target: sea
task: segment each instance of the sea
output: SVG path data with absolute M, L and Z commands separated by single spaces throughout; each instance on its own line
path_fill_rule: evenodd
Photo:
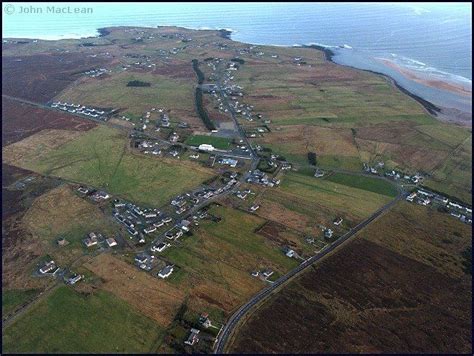
M 151 27 L 169 25 L 197 29 L 227 29 L 232 31 L 231 38 L 237 41 L 253 44 L 287 46 L 315 44 L 330 48 L 334 53 L 333 60 L 337 63 L 357 68 L 371 70 L 388 75 L 409 91 L 440 107 L 456 109 L 466 113 L 472 113 L 472 3 L 237 3 L 18 3 L 2 3 L 2 22 L 3 38 L 32 38 L 52 40 L 96 36 L 98 28 L 110 26 L 142 26 Z

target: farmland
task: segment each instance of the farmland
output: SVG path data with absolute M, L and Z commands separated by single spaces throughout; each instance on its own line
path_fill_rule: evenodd
M 131 309 L 129 305 L 107 292 L 97 291 L 89 295 L 81 295 L 72 289 L 63 286 L 54 291 L 47 299 L 42 301 L 3 332 L 3 352 L 44 352 L 48 353 L 79 352 L 149 352 L 155 347 L 158 340 L 163 331 L 155 322 Z
M 212 352 L 217 331 L 237 309 L 271 283 L 384 207 L 389 208 L 349 240 L 302 273 L 245 316 L 227 350 L 237 352 L 313 353 L 336 352 L 471 352 L 471 227 L 432 205 L 423 206 L 403 201 L 387 206 L 403 189 L 412 189 L 405 178 L 393 181 L 363 173 L 363 164 L 399 170 L 402 175 L 422 174 L 421 185 L 451 195 L 448 199 L 472 202 L 472 129 L 440 122 L 383 76 L 330 63 L 322 51 L 309 48 L 260 46 L 231 41 L 217 31 L 197 31 L 173 27 L 143 28 L 119 27 L 103 30 L 104 36 L 86 39 L 16 43 L 4 41 L 2 133 L 3 250 L 2 263 L 3 311 L 10 312 L 39 294 L 38 303 L 12 319 L 3 334 L 4 352 L 201 353 Z M 203 88 L 203 103 L 218 132 L 207 136 L 195 103 L 196 77 L 191 59 L 200 61 L 201 80 L 219 86 Z M 86 276 L 74 286 L 64 286 L 60 278 L 35 273 L 41 262 L 52 259 L 68 272 Z M 248 144 L 246 135 L 253 155 L 244 161 L 238 149 L 231 153 L 214 152 L 217 164 L 211 168 L 210 153 L 199 153 L 188 147 L 209 144 L 222 151 Z M 117 113 L 86 116 L 79 105 L 63 107 L 28 104 L 23 99 L 44 104 L 59 101 L 113 110 Z M 117 238 L 117 246 L 109 248 L 101 238 L 96 247 L 85 248 L 83 240 L 90 231 Z M 79 185 L 109 193 L 113 199 L 93 202 L 90 195 L 78 192 Z M 200 342 L 192 347 L 184 344 L 191 327 L 201 328 Z M 201 313 L 209 313 L 214 327 L 209 333 L 197 322 Z M 239 158 L 239 164 L 231 169 L 218 159 L 226 156 Z M 170 264 L 174 269 L 163 279 L 156 274 Z M 315 178 L 316 167 L 324 170 L 324 177 Z M 267 268 L 274 272 L 265 280 L 262 272 Z M 183 233 L 172 240 L 169 231 Z M 57 243 L 60 236 L 68 240 L 65 245 Z M 52 294 L 42 292 L 53 285 Z M 125 225 L 131 227 L 124 238 Z
M 257 235 L 254 230 L 265 221 L 255 216 L 224 207 L 213 207 L 209 212 L 223 219 L 219 222 L 204 222 L 191 237 L 186 237 L 180 246 L 169 249 L 164 253 L 164 257 L 181 268 L 177 273 L 182 275 L 176 282 L 171 278 L 170 282 L 182 288 L 187 289 L 190 296 L 190 307 L 197 311 L 211 307 L 218 308 L 228 313 L 242 303 L 263 286 L 262 282 L 251 276 L 251 272 L 260 268 L 271 268 L 276 271 L 283 272 L 297 265 L 297 261 L 285 256 L 278 245 L 272 244 L 262 236 Z
M 319 234 L 319 223 L 326 226 L 332 225 L 332 221 L 338 216 L 343 216 L 349 226 L 353 226 L 357 222 L 367 217 L 390 200 L 387 196 L 352 187 L 347 185 L 319 179 L 298 173 L 287 173 L 282 179 L 281 188 L 269 190 L 262 194 L 260 201 L 262 206 L 257 212 L 260 216 L 276 221 L 300 231 Z M 365 204 L 358 204 L 362 200 Z
M 448 218 L 438 220 L 435 212 L 427 212 L 424 208 L 402 204 L 367 229 L 359 233 L 359 238 L 302 275 L 272 297 L 253 313 L 241 327 L 229 349 L 233 352 L 290 352 L 295 349 L 308 353 L 331 352 L 471 352 L 471 305 L 470 280 L 461 269 L 459 251 L 471 243 L 471 232 L 463 224 Z M 415 218 L 418 227 L 422 224 L 424 231 L 415 230 Z M 414 214 L 413 220 L 407 222 L 409 214 Z
M 184 117 L 190 120 L 194 119 L 193 125 L 199 124 L 199 119 L 195 116 L 193 102 L 193 88 L 190 82 L 182 79 L 169 78 L 165 76 L 155 74 L 134 72 L 134 73 L 123 72 L 121 73 L 114 73 L 109 77 L 99 81 L 95 80 L 85 79 L 78 85 L 73 86 L 63 91 L 56 99 L 62 101 L 108 108 L 109 107 L 120 108 L 124 114 L 142 115 L 152 107 L 162 107 L 170 110 L 170 116 L 180 120 Z M 132 81 L 141 81 L 150 83 L 150 87 L 131 87 L 126 85 Z
M 44 174 L 51 175 L 102 188 L 110 192 L 138 202 L 150 205 L 161 205 L 174 195 L 197 185 L 211 176 L 211 172 L 192 162 L 167 161 L 155 159 L 130 152 L 125 135 L 119 130 L 100 126 L 52 151 L 45 153 L 37 144 L 25 153 L 21 160 L 16 161 L 16 165 Z M 6 148 L 12 152 L 16 152 L 15 148 L 20 145 L 21 141 Z M 9 158 L 4 149 L 4 157 Z M 187 174 L 192 170 L 193 174 Z
M 32 289 L 22 290 L 14 289 L 9 290 L 2 290 L 2 314 L 5 315 L 13 311 L 17 307 L 21 305 L 38 294 L 38 290 Z

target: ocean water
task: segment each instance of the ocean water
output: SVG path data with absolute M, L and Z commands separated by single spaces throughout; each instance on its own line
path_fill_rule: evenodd
M 3 2 L 3 37 L 54 39 L 87 37 L 97 34 L 97 28 L 109 26 L 144 26 L 171 25 L 197 29 L 208 29 L 225 28 L 233 31 L 232 38 L 238 41 L 255 44 L 293 45 L 298 44 L 318 44 L 330 47 L 335 52 L 334 61 L 361 69 L 368 69 L 390 75 L 401 85 L 416 94 L 436 104 L 471 112 L 472 99 L 470 95 L 462 95 L 422 84 L 377 60 L 383 58 L 421 78 L 446 82 L 468 91 L 472 91 L 472 3 L 415 3 L 411 4 L 319 3 L 171 3 L 160 4 L 140 3 L 127 4 L 119 3 L 13 3 L 13 7 Z M 90 8 L 89 13 L 61 13 L 51 12 L 51 7 L 72 12 L 76 9 Z

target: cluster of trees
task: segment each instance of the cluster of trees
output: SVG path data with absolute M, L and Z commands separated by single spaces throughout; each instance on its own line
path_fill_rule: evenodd
M 315 166 L 317 165 L 317 158 L 316 153 L 312 152 L 308 152 L 308 154 L 307 155 L 309 164 Z
M 138 80 L 128 81 L 127 87 L 150 87 L 151 85 L 151 83 L 147 82 L 143 82 Z
M 193 69 L 195 72 L 198 78 L 198 84 L 203 84 L 203 83 L 205 79 L 204 73 L 199 69 L 199 62 L 197 59 L 193 59 L 192 61 Z
M 195 93 L 195 98 L 197 111 L 200 117 L 203 121 L 205 125 L 208 130 L 215 130 L 216 128 L 214 124 L 210 119 L 208 114 L 203 105 L 203 96 L 202 91 L 200 88 L 196 88 Z
M 245 62 L 245 60 L 240 58 L 232 58 L 231 61 L 236 62 L 242 64 L 246 63 Z

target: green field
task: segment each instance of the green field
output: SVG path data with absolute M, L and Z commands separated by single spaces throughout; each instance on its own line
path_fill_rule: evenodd
M 163 334 L 163 330 L 153 321 L 145 316 L 137 313 L 126 303 L 107 292 L 99 291 L 86 297 L 63 285 L 53 292 L 47 299 L 40 302 L 3 331 L 3 352 L 29 352 L 52 353 L 81 352 L 85 353 L 148 352 L 153 351 L 158 345 Z
M 269 268 L 284 273 L 298 264 L 297 260 L 286 257 L 279 246 L 272 244 L 264 237 L 255 233 L 255 229 L 264 223 L 263 219 L 234 209 L 222 207 L 214 207 L 209 211 L 213 214 L 222 218 L 221 222 L 202 221 L 199 227 L 193 232 L 193 236 L 187 237 L 176 247 L 170 248 L 164 252 L 164 256 L 173 263 L 180 267 L 175 279 L 170 278 L 170 283 L 178 285 L 182 288 L 188 288 L 188 292 L 192 295 L 200 291 L 200 296 L 205 293 L 211 301 L 211 306 L 217 307 L 228 312 L 245 301 L 262 287 L 262 282 L 254 278 L 250 274 L 254 269 Z
M 56 176 L 100 188 L 104 189 L 110 193 L 115 194 L 139 203 L 156 206 L 162 205 L 173 196 L 198 185 L 205 180 L 211 177 L 211 171 L 189 161 L 167 161 L 130 152 L 125 134 L 118 130 L 103 126 L 99 126 L 76 139 L 44 155 L 27 157 L 21 162 L 17 162 L 20 166 L 43 174 Z
M 318 237 L 322 236 L 320 225 L 332 227 L 339 236 L 348 229 L 369 216 L 392 199 L 387 196 L 369 191 L 299 173 L 289 172 L 282 177 L 280 187 L 265 191 L 260 199 L 261 207 L 258 211 L 258 215 L 277 222 L 296 230 Z M 338 217 L 342 217 L 345 221 L 340 227 L 334 227 L 332 223 Z
M 115 108 L 119 107 L 125 109 L 124 113 L 128 113 L 138 115 L 143 115 L 153 107 L 164 107 L 180 113 L 187 113 L 193 115 L 194 111 L 194 106 L 193 87 L 191 82 L 184 80 L 172 79 L 168 77 L 149 73 L 133 73 L 123 72 L 121 73 L 114 73 L 112 77 L 100 80 L 88 81 L 68 88 L 57 97 L 58 100 L 86 105 L 92 105 L 107 108 L 111 107 Z M 151 83 L 151 87 L 127 87 L 128 82 L 136 80 Z
M 394 198 L 397 194 L 397 190 L 395 185 L 383 180 L 360 175 L 352 175 L 341 173 L 335 173 L 323 178 L 327 181 L 329 181 L 347 186 L 365 190 L 379 194 L 386 195 Z
M 13 311 L 18 307 L 32 298 L 37 295 L 41 291 L 34 289 L 22 290 L 18 290 L 2 290 L 2 314 L 5 315 Z
M 229 148 L 232 141 L 228 139 L 223 137 L 219 137 L 202 135 L 194 135 L 189 137 L 188 137 L 185 142 L 188 145 L 194 146 L 198 146 L 202 144 L 209 144 L 214 146 L 215 148 L 224 150 Z

